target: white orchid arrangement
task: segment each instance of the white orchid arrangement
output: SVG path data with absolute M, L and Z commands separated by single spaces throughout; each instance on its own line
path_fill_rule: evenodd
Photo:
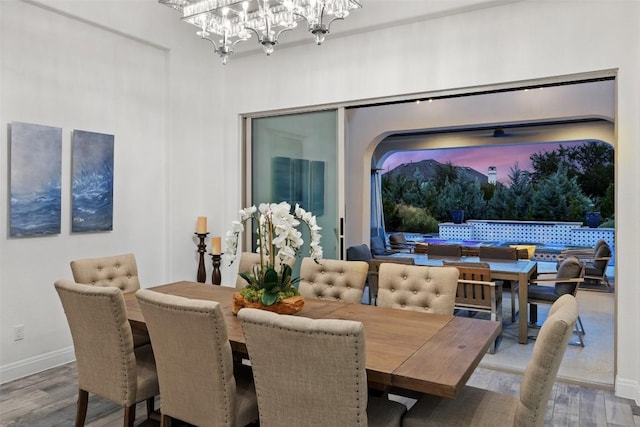
M 317 226 L 316 217 L 296 204 L 293 214 L 291 212 L 291 205 L 286 202 L 278 203 L 262 203 L 257 208 L 253 206 L 240 210 L 240 221 L 232 221 L 232 228 L 225 235 L 226 248 L 225 253 L 229 258 L 231 266 L 236 257 L 240 232 L 245 230 L 245 223 L 255 219 L 258 225 L 257 232 L 258 237 L 257 242 L 258 247 L 256 252 L 260 254 L 260 265 L 255 267 L 253 273 L 239 273 L 249 284 L 242 292 L 244 297 L 253 300 L 259 300 L 265 305 L 271 305 L 289 296 L 297 295 L 296 280 L 291 278 L 291 267 L 286 263 L 289 259 L 294 259 L 304 244 L 301 231 L 296 228 L 301 224 L 305 224 L 310 233 L 310 255 L 317 263 L 322 258 L 323 254 L 320 242 L 321 237 L 320 233 L 321 227 Z M 280 266 L 280 271 L 276 271 L 276 266 Z

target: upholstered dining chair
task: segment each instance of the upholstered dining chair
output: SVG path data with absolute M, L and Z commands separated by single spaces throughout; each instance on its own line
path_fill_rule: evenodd
M 311 257 L 305 257 L 302 261 L 298 291 L 303 297 L 310 298 L 326 299 L 345 302 L 360 303 L 362 298 L 369 267 L 368 262 L 323 259 L 316 263 Z
M 253 268 L 260 265 L 260 254 L 256 253 L 248 252 L 241 252 L 238 267 L 238 273 L 249 273 L 253 272 Z M 236 279 L 236 283 L 235 287 L 238 289 L 242 289 L 248 285 L 247 281 L 245 280 L 238 274 Z M 293 269 L 295 265 L 295 259 L 289 257 L 287 264 Z
M 481 261 L 485 260 L 488 261 L 492 260 L 499 261 L 512 261 L 516 262 L 518 259 L 518 250 L 514 247 L 505 247 L 483 246 L 479 246 L 479 257 Z M 511 322 L 515 322 L 516 318 L 516 315 L 518 315 L 516 299 L 520 285 L 517 281 L 505 280 L 501 281 L 503 287 L 510 289 L 511 303 Z
M 143 289 L 135 293 L 150 334 L 156 359 L 161 396 L 162 427 L 170 427 L 172 419 L 176 419 L 202 427 L 243 426 L 258 420 L 257 400 L 250 372 L 244 374 L 238 370 L 234 376 L 234 364 L 222 308 L 218 302 L 189 299 Z
M 380 265 L 377 301 L 378 306 L 397 308 L 432 313 L 453 315 L 459 270 L 454 267 L 434 267 L 414 265 L 406 265 L 394 263 L 384 263 Z
M 573 256 L 569 256 L 562 261 L 554 277 L 550 278 L 544 278 L 530 279 L 528 290 L 528 302 L 530 306 L 530 322 L 534 324 L 538 322 L 537 313 L 537 304 L 552 304 L 564 294 L 569 294 L 575 297 L 579 288 L 580 284 L 584 282 L 584 274 L 585 268 L 577 257 Z M 576 324 L 575 332 L 579 339 L 580 346 L 584 348 L 584 339 L 585 331 L 579 315 Z
M 140 289 L 140 284 L 137 265 L 135 257 L 132 253 L 118 255 L 98 258 L 89 258 L 74 260 L 70 262 L 71 271 L 75 282 L 90 285 L 104 287 L 115 287 L 119 289 L 123 292 L 132 292 Z M 135 328 L 133 330 L 134 345 L 137 347 L 149 344 L 150 340 L 147 331 Z
M 136 403 L 147 401 L 147 417 L 154 411 L 154 398 L 159 392 L 158 378 L 152 348 L 148 345 L 134 348 L 132 333 L 127 318 L 124 298 L 120 290 L 114 287 L 103 287 L 80 284 L 65 280 L 57 280 L 54 285 L 62 304 L 72 336 L 77 367 L 79 389 L 75 427 L 84 426 L 87 411 L 89 392 L 124 406 L 124 426 L 134 426 Z
M 379 269 L 381 264 L 386 262 L 387 263 L 410 264 L 411 265 L 415 264 L 415 259 L 412 257 L 379 256 L 377 256 L 369 261 L 369 271 L 368 275 L 369 291 L 369 304 L 373 304 L 377 305 L 377 301 L 379 277 Z
M 547 320 L 543 325 L 533 349 L 531 358 L 523 375 L 518 398 L 493 391 L 466 386 L 455 400 L 427 395 L 418 400 L 405 416 L 403 422 L 403 427 L 434 426 L 477 426 L 481 427 L 508 426 L 543 426 L 548 399 L 578 315 L 578 304 L 572 295 L 564 295 L 553 304 Z
M 405 406 L 387 399 L 368 395 L 364 328 L 361 322 L 336 319 L 313 319 L 297 316 L 280 315 L 262 310 L 244 308 L 237 313 L 243 329 L 256 387 L 261 427 L 282 426 L 330 426 L 334 427 L 373 426 L 401 426 L 401 416 L 407 411 Z

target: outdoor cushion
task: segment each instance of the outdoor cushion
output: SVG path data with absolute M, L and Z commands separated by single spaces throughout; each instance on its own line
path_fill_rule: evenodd
M 370 248 L 365 244 L 360 245 L 348 247 L 346 252 L 347 260 L 352 261 L 368 261 L 372 258 L 372 254 Z

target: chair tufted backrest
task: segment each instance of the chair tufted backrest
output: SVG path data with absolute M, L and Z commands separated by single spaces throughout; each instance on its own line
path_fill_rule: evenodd
M 520 388 L 520 401 L 516 409 L 515 419 L 513 425 L 524 426 L 543 426 L 548 399 L 569 340 L 573 332 L 574 326 L 578 316 L 578 305 L 574 297 L 570 295 L 563 295 L 552 305 L 547 318 L 543 324 L 534 345 L 532 356 L 524 372 Z
M 302 296 L 309 298 L 315 298 L 357 303 L 361 302 L 364 287 L 367 277 L 369 266 L 368 262 L 360 261 L 350 261 L 323 259 L 316 263 L 311 257 L 305 257 L 302 262 L 300 273 L 299 291 Z
M 134 254 L 125 254 L 100 258 L 88 258 L 71 261 L 70 265 L 75 282 L 102 287 L 114 287 L 118 288 L 122 291 L 134 291 L 140 289 L 140 285 L 137 266 Z
M 124 299 L 121 291 L 114 287 L 100 287 L 76 283 L 66 280 L 57 280 L 54 285 L 62 303 L 72 336 L 77 365 L 79 388 L 127 406 L 156 395 L 158 391 L 158 385 L 155 366 L 145 368 L 137 365 L 132 333 L 127 317 Z
M 237 389 L 234 373 L 232 352 L 227 333 L 223 310 L 218 302 L 192 299 L 142 289 L 137 292 L 136 296 L 152 340 L 158 371 L 163 413 L 191 424 L 202 426 L 208 425 L 227 426 L 245 425 L 258 418 L 255 397 L 253 412 L 239 419 Z
M 248 252 L 242 252 L 240 256 L 238 267 L 238 273 L 249 273 L 253 272 L 253 268 L 260 265 L 260 254 L 256 253 Z M 236 279 L 236 289 L 242 289 L 248 285 L 247 281 L 243 279 L 239 274 Z M 295 265 L 295 259 L 289 257 L 287 264 L 293 269 Z
M 366 426 L 368 421 L 366 409 L 368 400 L 364 328 L 361 322 L 335 319 L 313 319 L 296 316 L 280 315 L 262 310 L 243 308 L 238 313 L 246 341 L 246 345 L 252 366 L 260 415 L 260 426 L 326 426 L 339 427 Z
M 378 306 L 382 306 L 441 314 L 453 314 L 459 271 L 454 267 L 434 267 L 388 263 L 382 263 L 379 270 L 378 297 Z

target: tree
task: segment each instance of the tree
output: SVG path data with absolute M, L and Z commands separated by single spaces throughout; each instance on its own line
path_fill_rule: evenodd
M 592 204 L 591 200 L 585 196 L 577 182 L 576 177 L 570 178 L 566 169 L 561 167 L 557 172 L 542 180 L 535 185 L 535 189 L 532 207 L 534 220 L 574 221 L 582 221 L 586 212 Z
M 566 148 L 559 144 L 559 148 L 550 152 L 536 153 L 530 156 L 533 168 L 532 181 L 537 183 L 557 172 L 560 168 L 564 168 L 569 179 L 575 177 L 583 193 L 594 200 L 597 208 L 600 201 L 605 195 L 608 187 L 614 180 L 614 157 L 613 148 L 604 142 L 592 141 L 588 143 Z

